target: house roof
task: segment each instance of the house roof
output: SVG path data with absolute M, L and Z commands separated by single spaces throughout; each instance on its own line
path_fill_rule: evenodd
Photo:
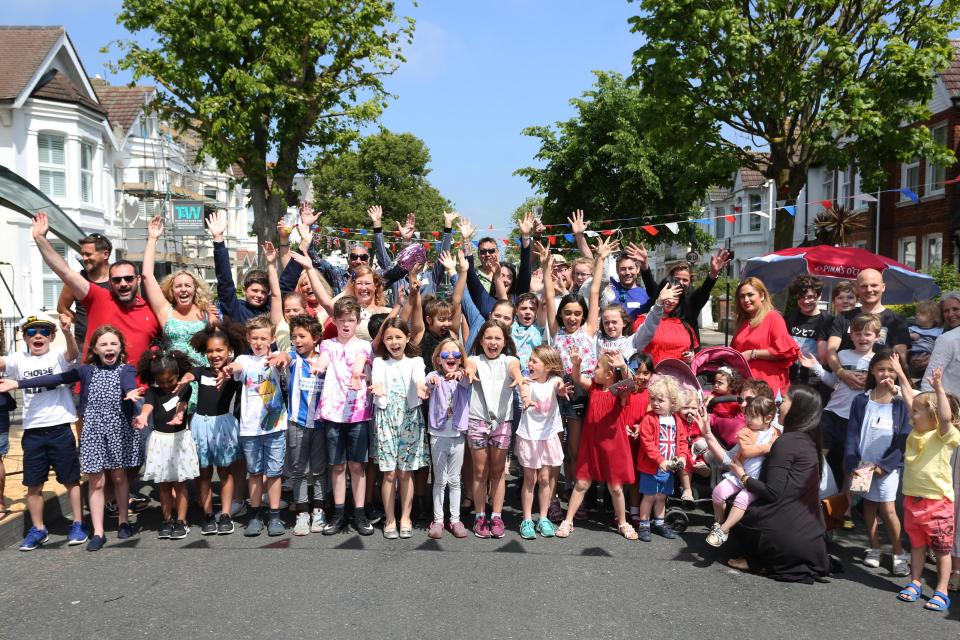
M 953 54 L 949 63 L 946 69 L 940 73 L 943 83 L 951 97 L 955 97 L 960 96 L 960 40 L 954 39 L 951 43 L 953 50 Z
M 124 133 L 128 132 L 147 102 L 149 95 L 155 93 L 156 89 L 151 86 L 112 86 L 101 80 L 94 80 L 93 85 L 98 98 L 105 109 L 111 125 L 118 126 Z
M 101 105 L 87 97 L 86 93 L 76 86 L 67 76 L 56 69 L 50 69 L 38 82 L 30 96 L 34 97 L 63 102 L 78 104 L 104 115 L 108 114 Z
M 60 27 L 26 26 L 0 26 L 0 101 L 14 101 L 25 88 L 56 42 L 64 33 L 64 29 Z
M 741 167 L 739 171 L 741 176 L 742 187 L 745 189 L 757 188 L 763 185 L 766 180 L 762 172 L 769 163 L 769 158 L 768 154 L 764 152 L 755 151 L 750 154 L 757 158 L 758 168 Z

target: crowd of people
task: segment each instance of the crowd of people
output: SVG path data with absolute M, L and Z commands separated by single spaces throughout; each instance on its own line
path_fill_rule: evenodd
M 518 222 L 519 264 L 501 260 L 500 245 L 456 213 L 445 213 L 440 252 L 430 269 L 411 214 L 398 230 L 407 246 L 394 260 L 383 237 L 381 208 L 370 207 L 376 267 L 364 242 L 349 247 L 346 269 L 333 265 L 312 240 L 319 214 L 304 206 L 299 216 L 297 250 L 291 250 L 291 229 L 280 222 L 278 246 L 263 244 L 264 269 L 249 270 L 236 290 L 221 211 L 208 217 L 217 279 L 216 295 L 190 270 L 156 279 L 155 247 L 165 228 L 159 216 L 150 221 L 142 267 L 121 259 L 110 264 L 111 246 L 102 235 L 80 241 L 85 270 L 75 273 L 48 240 L 47 216 L 37 213 L 32 233 L 44 261 L 65 285 L 56 317 L 40 311 L 22 319 L 25 350 L 0 358 L 0 416 L 8 425 L 14 389 L 22 388 L 24 477 L 31 526 L 20 548 L 32 551 L 48 540 L 41 493 L 51 468 L 68 493 L 74 519 L 67 542 L 96 552 L 106 544 L 105 516 L 116 515 L 119 540 L 137 534 L 128 516 L 146 505 L 132 483 L 156 484 L 162 516 L 159 538 L 187 537 L 191 491 L 203 515 L 195 525 L 203 535 L 229 535 L 244 516 L 244 536 L 285 535 L 284 502 L 295 512 L 293 535 L 336 534 L 350 526 L 367 536 L 380 521 L 385 539 L 412 538 L 416 519 L 425 518 L 429 538 L 503 538 L 506 478 L 513 463 L 521 476 L 519 537 L 529 539 L 573 536 L 593 490 L 608 493 L 616 533 L 630 540 L 678 537 L 665 516 L 669 498 L 690 504 L 697 484 L 707 483 L 716 516 L 705 540 L 717 548 L 734 536 L 744 554 L 730 565 L 789 581 L 813 582 L 831 573 L 821 498 L 850 496 L 860 499 L 870 545 L 861 562 L 878 568 L 883 557 L 877 523 L 882 520 L 891 546 L 891 573 L 912 578 L 898 597 L 915 602 L 928 549 L 936 559 L 938 577 L 926 608 L 945 610 L 960 583 L 955 498 L 960 472 L 955 451 L 960 440 L 960 292 L 917 305 L 915 325 L 883 305 L 883 275 L 870 269 L 832 288 L 830 311 L 822 310 L 823 281 L 805 274 L 793 280 L 784 316 L 760 278 L 746 277 L 736 286 L 732 349 L 743 366 L 719 366 L 704 392 L 660 363 L 693 363 L 701 349 L 699 316 L 730 257 L 724 250 L 709 259 L 709 276 L 695 289 L 693 268 L 682 263 L 657 283 L 643 246 L 600 235 L 591 247 L 583 211 L 574 212 L 569 221 L 581 256 L 569 262 L 540 240 L 544 227 L 531 213 Z M 90 523 L 82 522 L 81 474 L 87 474 Z M 855 527 L 848 506 L 841 527 Z M 60 331 L 66 348 L 51 346 Z M 461 250 L 452 251 L 455 226 Z

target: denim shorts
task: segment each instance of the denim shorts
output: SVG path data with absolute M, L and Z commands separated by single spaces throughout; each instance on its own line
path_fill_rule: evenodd
M 258 475 L 262 474 L 269 478 L 282 476 L 286 445 L 285 429 L 266 434 L 253 436 L 239 436 L 239 442 L 243 451 L 247 467 L 247 473 L 251 475 Z
M 190 427 L 193 438 L 196 444 L 199 466 L 202 470 L 214 466 L 223 468 L 232 465 L 240 456 L 238 437 L 239 426 L 236 418 L 230 413 L 217 416 L 207 416 L 194 414 L 191 420 Z
M 0 458 L 8 454 L 9 450 L 9 431 L 0 431 Z
M 47 482 L 49 471 L 53 467 L 58 482 L 65 485 L 79 483 L 81 470 L 75 436 L 69 424 L 57 425 L 59 426 L 29 429 L 24 429 L 21 444 L 23 452 L 23 486 L 40 486 Z
M 639 492 L 644 495 L 664 494 L 670 497 L 674 492 L 674 474 L 670 472 L 658 470 L 656 474 L 638 473 L 639 477 Z
M 564 418 L 583 419 L 586 413 L 586 406 L 587 396 L 576 396 L 572 399 L 558 398 L 560 414 Z
M 370 446 L 370 421 L 351 423 L 342 423 L 327 421 L 323 424 L 326 431 L 328 465 L 342 465 L 348 462 L 364 463 L 368 461 Z

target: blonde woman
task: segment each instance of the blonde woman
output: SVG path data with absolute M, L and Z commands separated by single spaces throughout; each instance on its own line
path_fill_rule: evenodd
M 747 277 L 737 286 L 735 315 L 737 327 L 730 346 L 741 352 L 748 361 L 754 377 L 763 380 L 769 384 L 775 395 L 784 395 L 789 388 L 789 368 L 800 354 L 800 349 L 789 333 L 784 320 L 780 313 L 773 308 L 769 293 L 761 280 L 754 277 Z

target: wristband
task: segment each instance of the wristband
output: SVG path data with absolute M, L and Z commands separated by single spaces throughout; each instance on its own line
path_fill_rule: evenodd
M 746 481 L 751 477 L 746 473 L 745 473 L 741 475 L 740 480 L 741 484 L 745 485 Z
M 382 234 L 383 232 L 382 226 L 380 227 L 375 226 L 373 229 L 374 235 L 378 234 Z
M 448 228 L 449 227 L 444 227 L 443 229 L 443 233 L 446 234 L 452 234 L 452 227 Z

